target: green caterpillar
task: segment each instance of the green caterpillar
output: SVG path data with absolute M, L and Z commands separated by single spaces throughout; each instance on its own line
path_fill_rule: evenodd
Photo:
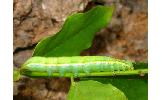
M 46 74 L 50 77 L 53 73 L 60 73 L 58 74 L 62 77 L 66 75 L 64 74 L 70 74 L 69 78 L 70 77 L 76 77 L 81 73 L 86 73 L 87 75 L 92 73 L 99 72 L 109 72 L 122 71 L 133 70 L 133 64 L 129 61 L 121 60 L 110 57 L 102 56 L 74 56 L 72 57 L 34 57 L 30 58 L 26 63 L 25 62 L 21 68 L 21 73 L 26 75 L 29 76 L 30 76 L 30 73 L 42 73 Z

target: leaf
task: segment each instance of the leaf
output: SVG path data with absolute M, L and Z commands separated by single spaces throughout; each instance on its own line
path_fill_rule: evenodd
M 133 65 L 134 69 L 148 69 L 148 63 L 142 62 L 133 62 Z
M 91 80 L 93 80 L 106 84 L 111 84 L 122 91 L 126 96 L 127 96 L 128 100 L 148 100 L 148 80 L 146 79 L 124 79 L 120 78 L 120 79 L 115 78 L 109 79 L 111 78 L 94 78 Z M 82 79 L 84 78 L 80 79 L 83 81 L 87 80 L 87 79 Z M 90 79 L 92 78 L 89 78 L 88 80 Z
M 98 78 L 81 78 L 81 81 L 92 80 L 100 82 L 104 84 L 111 84 L 122 91 L 127 97 L 130 100 L 148 100 L 148 76 L 147 74 L 144 76 L 137 75 L 121 76 L 115 76 L 115 77 L 113 76 L 105 78 L 102 77 Z M 137 70 L 143 69 L 147 69 L 148 67 L 148 63 L 140 62 L 134 62 L 133 65 L 136 70 L 139 69 Z
M 127 99 L 123 92 L 122 92 L 118 89 L 112 85 L 110 84 L 103 84 L 99 82 L 91 80 L 87 80 L 89 81 L 81 81 L 74 83 L 75 84 L 71 86 L 67 99 L 68 97 L 68 100 L 127 100 Z
M 80 13 L 74 14 L 68 17 L 63 26 L 61 30 L 55 35 L 44 39 L 38 43 L 33 54 L 33 56 L 44 56 L 48 57 L 59 56 L 75 56 L 80 55 L 81 51 L 82 51 L 90 47 L 92 43 L 92 41 L 94 37 L 96 32 L 97 32 L 107 25 L 108 25 L 108 23 L 111 19 L 114 7 L 115 6 L 106 7 L 108 6 L 98 6 L 94 8 L 85 13 Z
M 135 79 L 130 80 L 128 79 L 119 79 L 117 80 L 111 80 L 111 83 L 119 89 L 123 91 L 128 98 L 130 100 L 148 100 L 148 87 L 147 80 Z

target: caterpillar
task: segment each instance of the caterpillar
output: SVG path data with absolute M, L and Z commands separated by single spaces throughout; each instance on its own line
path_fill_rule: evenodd
M 50 76 L 54 73 L 58 73 L 62 77 L 66 75 L 64 74 L 70 73 L 70 76 L 68 77 L 74 76 L 72 77 L 76 77 L 81 73 L 86 73 L 87 75 L 92 73 L 99 72 L 109 72 L 122 71 L 133 70 L 133 64 L 129 61 L 116 59 L 111 57 L 103 56 L 74 56 L 70 57 L 33 57 L 28 60 L 22 65 L 21 70 L 22 74 L 28 75 L 30 76 L 29 72 L 30 73 L 34 72 L 37 73 L 44 73 Z

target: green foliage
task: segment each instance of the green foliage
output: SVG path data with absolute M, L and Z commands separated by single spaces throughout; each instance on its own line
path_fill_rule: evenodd
M 81 78 L 82 81 L 92 80 L 100 82 L 104 84 L 111 84 L 117 88 L 124 92 L 124 93 L 127 97 L 130 100 L 148 100 L 148 78 L 147 74 L 145 73 L 146 75 L 144 77 L 138 76 L 140 75 L 124 76 L 109 77 L 103 78 Z M 141 70 L 145 68 L 145 70 L 148 66 L 148 64 L 147 63 L 139 62 L 135 62 L 134 61 L 133 66 L 136 70 Z
M 148 69 L 148 63 L 140 62 L 133 62 L 133 65 L 134 69 Z
M 81 51 L 90 47 L 92 43 L 92 41 L 94 37 L 96 32 L 97 32 L 101 29 L 107 25 L 110 20 L 112 16 L 112 11 L 113 13 L 114 6 L 106 7 L 102 6 L 98 6 L 85 13 L 80 13 L 74 14 L 68 17 L 63 26 L 61 30 L 55 35 L 44 39 L 36 46 L 33 56 L 43 56 L 47 57 L 65 56 L 73 56 L 80 55 Z
M 148 100 L 148 94 L 147 96 L 148 90 L 148 82 L 147 78 L 145 79 L 139 79 L 138 77 L 138 80 L 136 76 L 136 79 L 134 76 L 134 79 L 131 79 L 132 77 L 129 76 L 130 79 L 127 79 L 125 77 L 113 78 L 112 77 L 110 78 L 111 77 L 107 78 L 83 78 L 80 80 L 85 81 L 92 80 L 100 82 L 104 84 L 111 84 L 117 88 L 124 92 L 124 93 L 127 97 L 130 100 Z
M 121 91 L 112 85 L 110 84 L 103 84 L 99 82 L 90 80 L 86 81 L 80 81 L 75 83 L 71 86 L 70 91 L 68 95 L 68 100 L 127 100 L 127 98 L 122 91 Z
M 85 13 L 80 13 L 74 14 L 68 17 L 64 24 L 62 28 L 56 35 L 49 37 L 46 38 L 39 42 L 34 51 L 33 56 L 53 57 L 64 56 L 78 56 L 84 50 L 90 47 L 91 45 L 96 32 L 97 32 L 101 29 L 107 25 L 110 20 L 111 19 L 114 7 L 112 7 L 98 6 Z M 89 79 L 85 81 L 83 81 L 77 82 L 72 85 L 68 95 L 68 99 L 71 100 L 126 100 L 126 96 L 127 96 L 129 100 L 147 100 L 147 81 L 146 81 L 134 79 L 127 80 L 129 79 L 118 79 L 100 78 L 97 80 L 93 81 Z M 144 67 L 138 67 L 143 65 L 140 64 L 134 63 L 135 68 L 138 69 L 143 69 Z M 146 65 L 147 64 L 144 64 L 145 67 Z M 125 78 L 129 78 L 128 76 Z M 17 75 L 19 74 L 14 74 Z
M 141 79 L 111 79 L 107 80 L 111 82 L 108 82 L 115 86 L 122 91 L 123 91 L 128 98 L 130 100 L 148 100 L 148 96 L 147 95 L 148 91 L 148 87 L 147 80 Z

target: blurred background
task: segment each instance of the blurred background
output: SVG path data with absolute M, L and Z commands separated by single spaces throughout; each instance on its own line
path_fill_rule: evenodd
M 63 24 L 67 17 L 73 13 L 80 12 L 85 12 L 93 7 L 97 5 L 104 5 L 106 6 L 115 4 L 116 8 L 111 21 L 106 27 L 96 34 L 92 47 L 84 51 L 81 55 L 98 55 L 113 56 L 120 59 L 128 59 L 134 61 L 147 62 L 148 52 L 148 0 L 14 0 L 13 5 L 13 22 L 14 26 L 13 35 L 14 36 L 13 41 L 13 53 L 14 59 L 13 63 L 15 68 L 19 68 L 26 60 L 32 56 L 33 49 L 40 40 L 46 36 L 49 36 L 57 33 L 61 28 Z M 68 92 L 70 85 L 70 80 L 65 78 L 45 79 L 33 79 L 25 77 L 18 82 L 14 82 L 14 100 L 66 100 L 66 96 Z

